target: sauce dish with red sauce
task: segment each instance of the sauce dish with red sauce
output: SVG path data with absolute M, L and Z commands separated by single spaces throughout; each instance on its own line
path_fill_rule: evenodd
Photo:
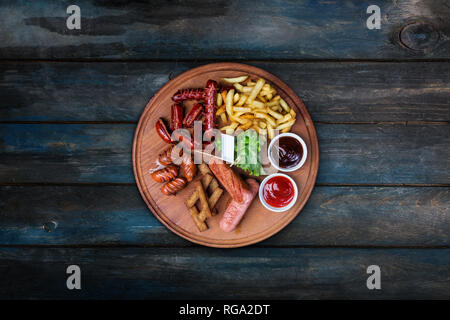
M 259 197 L 261 202 L 265 208 L 274 212 L 282 212 L 287 210 L 291 208 L 295 203 L 297 199 L 298 195 L 298 190 L 297 186 L 295 182 L 292 178 L 285 174 L 281 173 L 276 173 L 266 177 L 260 185 L 259 192 Z

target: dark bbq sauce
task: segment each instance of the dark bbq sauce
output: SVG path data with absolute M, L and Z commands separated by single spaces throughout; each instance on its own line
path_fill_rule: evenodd
M 301 145 L 299 141 L 292 137 L 286 136 L 282 137 L 278 140 L 279 145 L 277 149 L 275 146 L 272 149 L 272 156 L 275 160 L 278 155 L 279 159 L 279 167 L 286 169 L 294 168 L 300 161 L 303 155 L 303 150 Z

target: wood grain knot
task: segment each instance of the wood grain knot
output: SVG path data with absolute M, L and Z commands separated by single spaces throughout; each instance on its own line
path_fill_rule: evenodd
M 428 23 L 419 21 L 408 22 L 400 31 L 399 36 L 400 43 L 405 47 L 412 50 L 416 51 L 420 51 L 427 52 L 433 49 L 438 42 L 440 38 L 440 34 L 438 30 L 436 30 L 434 26 Z
M 42 229 L 46 232 L 50 232 L 54 231 L 57 227 L 58 224 L 54 221 L 48 221 L 50 222 L 46 222 L 42 225 Z

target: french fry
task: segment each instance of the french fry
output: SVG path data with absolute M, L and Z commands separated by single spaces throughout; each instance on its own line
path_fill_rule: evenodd
M 240 77 L 228 78 L 223 78 L 224 81 L 230 83 L 239 83 L 244 81 L 249 77 L 247 76 L 238 76 Z
M 253 122 L 251 121 L 249 121 L 245 124 L 241 124 L 243 125 L 238 126 L 239 129 L 246 130 L 253 126 Z
M 258 125 L 259 125 L 260 128 L 265 129 L 267 126 L 266 122 L 262 121 L 260 121 Z
M 266 113 L 260 112 L 255 112 L 255 116 L 258 118 L 266 120 L 272 127 L 276 127 L 276 123 L 274 119 Z
M 290 108 L 286 102 L 282 99 L 280 99 L 280 104 L 281 106 L 286 112 L 290 112 Z
M 216 103 L 218 107 L 222 106 L 223 102 L 223 99 L 221 94 L 217 94 Z
M 267 129 L 261 128 L 258 127 L 257 132 L 261 135 L 267 135 Z
M 242 91 L 240 92 L 249 94 L 253 91 L 253 87 L 249 87 L 245 86 L 243 88 L 242 86 Z
M 209 190 L 211 193 L 215 193 L 214 192 L 218 187 L 219 189 L 219 184 L 215 178 L 211 181 L 211 182 L 209 186 Z
M 228 135 L 232 135 L 234 133 L 234 129 L 230 128 L 226 129 L 225 133 Z
M 292 108 L 290 111 L 291 116 L 295 119 L 296 118 L 296 114 L 294 110 Z
M 233 129 L 233 130 L 240 124 L 237 122 L 232 122 L 230 125 L 226 126 L 225 126 L 219 129 L 222 130 Z
M 277 106 L 272 110 L 282 113 L 280 112 L 283 112 L 283 110 L 281 106 L 279 105 Z
M 291 120 L 289 121 L 277 126 L 276 128 L 277 130 L 281 130 L 285 128 L 290 127 L 295 123 L 295 120 Z
M 224 90 L 221 92 L 222 99 L 225 103 L 226 98 L 227 92 L 228 91 Z
M 261 78 L 259 78 L 252 90 L 247 100 L 249 103 L 253 102 L 253 101 L 257 96 L 261 90 L 265 83 L 265 79 Z
M 203 163 L 198 166 L 199 171 L 203 175 L 202 180 L 202 184 L 204 188 L 204 190 L 208 189 L 211 195 L 208 200 L 208 202 L 210 209 L 214 208 L 217 202 L 223 193 L 223 189 L 220 188 L 218 183 L 216 179 L 212 174 L 212 173 L 209 168 L 205 163 Z M 194 205 L 198 198 L 198 194 L 197 192 L 197 197 L 194 202 Z M 196 193 L 197 190 L 193 192 Z
M 245 114 L 241 116 L 241 118 L 248 119 L 255 119 L 255 116 L 252 114 Z
M 245 107 L 235 107 L 232 109 L 236 112 L 242 112 L 246 113 L 247 112 L 251 112 L 252 110 L 251 108 Z
M 239 93 L 235 93 L 233 99 L 233 103 L 237 103 L 239 101 L 240 97 Z
M 243 87 L 242 85 L 238 83 L 234 83 L 233 85 L 236 89 L 237 90 L 240 92 L 243 92 Z
M 282 117 L 282 118 L 277 121 L 277 125 L 281 124 L 290 120 L 292 120 L 292 117 L 290 113 L 287 114 Z
M 267 124 L 267 127 L 268 137 L 270 140 L 274 138 L 274 134 L 275 135 L 273 126 L 269 124 Z
M 249 105 L 255 108 L 260 109 L 266 108 L 265 107 L 265 103 L 262 102 L 257 100 L 253 100 Z M 247 97 L 247 101 L 248 103 L 248 99 Z
M 221 107 L 217 109 L 216 114 L 216 116 L 220 116 L 221 114 L 225 112 L 225 108 L 226 107 L 222 106 Z
M 201 203 L 201 212 L 199 213 L 202 213 L 208 218 L 212 216 L 208 201 L 204 190 L 201 182 L 198 182 L 197 185 L 197 191 L 199 195 L 199 199 Z
M 248 97 L 247 95 L 241 94 L 240 98 L 236 105 L 237 106 L 243 106 L 246 101 Z
M 256 101 L 260 101 L 264 103 L 268 102 L 267 101 L 267 99 L 263 96 L 258 95 L 256 99 L 254 100 Z
M 247 123 L 247 119 L 243 119 L 239 117 L 244 113 L 240 113 L 240 112 L 234 115 L 231 115 L 229 116 L 232 121 L 235 122 L 239 123 L 240 124 L 245 124 Z
M 207 189 L 213 178 L 214 177 L 210 174 L 208 173 L 204 175 L 203 176 L 201 180 L 202 184 L 204 190 L 208 190 Z
M 227 123 L 228 121 L 226 114 L 227 113 L 223 113 L 219 116 L 221 117 L 221 121 L 224 123 Z
M 283 119 L 283 115 L 277 112 L 276 112 L 269 108 L 267 108 L 267 112 L 276 119 L 278 120 Z
M 265 105 L 268 107 L 272 107 L 277 106 L 279 105 L 279 101 L 277 100 L 274 101 L 273 98 L 272 100 L 266 103 Z
M 277 101 L 281 99 L 282 98 L 278 95 L 277 95 L 271 100 L 276 101 Z
M 208 200 L 208 201 L 210 208 L 214 208 L 217 202 L 220 198 L 223 193 L 223 189 L 219 188 L 216 188 L 212 193 Z
M 200 232 L 207 230 L 208 228 L 206 224 L 199 216 L 200 215 L 197 208 L 194 206 L 188 208 L 194 221 L 196 225 Z
M 198 193 L 196 189 L 191 195 L 185 202 L 186 206 L 189 208 L 193 207 L 197 201 L 198 199 Z
M 208 174 L 212 175 L 212 173 L 207 164 L 203 163 L 202 162 L 199 166 L 198 164 L 198 168 L 201 174 L 204 175 Z
M 229 116 L 232 117 L 233 114 L 232 109 L 234 93 L 234 89 L 232 89 L 228 91 L 226 96 L 225 101 L 226 110 Z

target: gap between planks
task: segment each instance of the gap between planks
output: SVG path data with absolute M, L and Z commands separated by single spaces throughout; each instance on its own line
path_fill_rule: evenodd
M 50 244 L 15 244 L 17 245 L 0 244 L 0 249 L 7 248 L 22 248 L 24 249 L 29 248 L 50 249 L 54 248 L 59 249 L 67 248 L 72 249 L 91 249 L 102 248 L 107 249 L 130 248 L 156 248 L 154 249 L 163 248 L 184 249 L 182 248 L 197 249 L 201 250 L 205 248 L 215 250 L 239 249 L 252 247 L 259 249 L 280 249 L 284 248 L 303 249 L 364 249 L 368 250 L 375 249 L 373 250 L 380 249 L 395 250 L 402 249 L 406 250 L 415 249 L 421 250 L 436 249 L 450 249 L 450 246 L 446 245 L 438 246 L 439 245 L 406 246 L 408 245 L 402 246 L 376 245 L 372 246 L 364 245 L 274 245 L 254 244 L 249 246 L 234 248 L 215 248 L 203 246 L 188 242 L 187 244 L 167 245 L 160 244 L 158 245 L 134 244 L 90 244 L 86 245 L 82 244 L 73 245 L 67 244 L 60 245 Z
M 402 125 L 406 126 L 411 125 L 429 125 L 431 126 L 450 125 L 450 120 L 448 121 L 371 121 L 364 122 L 360 121 L 339 121 L 335 122 L 321 121 L 314 121 L 314 124 L 341 125 Z M 54 125 L 68 125 L 91 124 L 102 124 L 133 125 L 137 125 L 139 121 L 0 121 L 0 124 L 19 124 Z
M 450 58 L 426 58 L 422 59 L 418 58 L 386 59 L 291 59 L 284 59 L 280 58 L 274 59 L 193 59 L 130 59 L 110 59 L 106 58 L 102 59 L 88 58 L 77 58 L 75 59 L 0 59 L 0 63 L 59 63 L 76 62 L 89 63 L 138 63 L 153 62 L 192 63 L 192 62 L 201 64 L 204 63 L 226 62 L 249 63 L 331 63 L 400 63 L 409 63 L 413 62 L 422 63 L 428 63 L 432 62 L 439 63 L 450 63 Z
M 137 186 L 136 183 L 128 182 L 69 182 L 71 183 L 63 182 L 21 182 L 17 183 L 11 182 L 0 182 L 0 186 L 25 186 L 23 187 L 31 186 L 59 186 L 63 187 L 80 186 L 94 186 L 98 187 L 109 186 Z M 375 184 L 353 183 L 355 184 L 347 183 L 315 183 L 315 187 L 394 187 L 392 188 L 401 187 L 450 187 L 450 184 L 418 184 L 413 183 L 403 184 L 397 184 L 393 183 L 389 184 Z

